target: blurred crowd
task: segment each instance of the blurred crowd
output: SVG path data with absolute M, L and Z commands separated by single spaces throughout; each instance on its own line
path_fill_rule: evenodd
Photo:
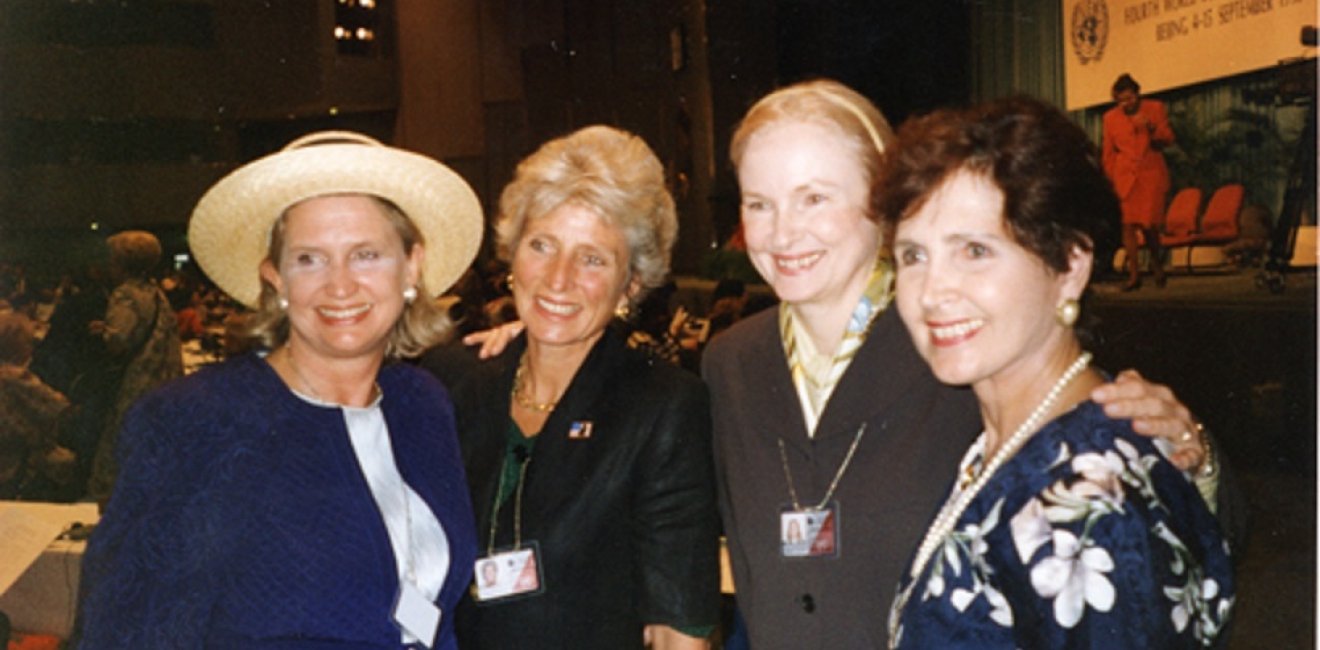
M 174 333 L 154 355 L 180 358 L 182 374 L 245 351 L 242 337 L 225 335 L 240 327 L 246 312 L 193 267 L 161 270 L 159 244 L 142 259 L 127 259 L 127 265 L 141 269 L 125 271 L 123 254 L 84 262 L 53 280 L 29 278 L 24 265 L 0 262 L 0 425 L 0 498 L 65 502 L 89 498 L 104 500 L 108 495 L 108 478 L 98 487 L 93 475 L 99 452 L 102 465 L 113 464 L 113 444 L 102 444 L 117 426 L 122 401 L 129 401 L 177 373 L 168 371 L 128 382 L 140 385 L 125 387 L 125 377 L 135 356 L 142 356 L 155 310 L 116 318 L 112 295 L 132 277 L 150 283 L 164 299 L 163 310 L 174 324 Z M 695 289 L 682 291 L 672 279 L 646 297 L 628 317 L 613 324 L 623 329 L 630 346 L 644 351 L 653 361 L 674 364 L 697 373 L 705 343 L 738 320 L 775 303 L 774 295 L 758 284 L 749 288 L 741 279 L 726 279 L 713 283 L 702 280 Z M 508 265 L 496 259 L 474 264 L 451 290 L 439 298 L 460 335 L 486 330 L 517 319 L 508 284 Z M 103 328 L 118 318 L 132 320 L 137 332 L 118 332 L 121 341 Z M 133 312 L 133 302 L 120 303 L 121 311 Z

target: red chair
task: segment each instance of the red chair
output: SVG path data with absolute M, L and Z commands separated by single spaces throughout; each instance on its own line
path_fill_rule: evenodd
M 1189 245 L 1195 242 L 1197 234 L 1197 224 L 1202 195 L 1201 189 L 1193 187 L 1187 187 L 1177 192 L 1166 210 L 1165 221 L 1160 237 L 1160 243 L 1164 248 Z
M 1244 185 L 1236 183 L 1231 183 L 1218 188 L 1211 197 L 1202 218 L 1194 244 L 1219 244 L 1232 242 L 1239 237 L 1239 218 L 1244 196 Z
M 1187 243 L 1187 273 L 1194 273 L 1193 252 L 1197 245 L 1227 244 L 1239 238 L 1239 217 L 1244 196 L 1244 186 L 1235 182 L 1220 186 L 1212 195 L 1201 217 L 1199 227 L 1191 236 L 1191 241 Z

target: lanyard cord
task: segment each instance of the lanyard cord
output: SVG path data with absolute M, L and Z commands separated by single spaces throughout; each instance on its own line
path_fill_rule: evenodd
M 518 550 L 521 545 L 521 506 L 526 472 L 532 456 L 524 452 L 521 457 L 517 484 L 515 489 L 514 502 L 514 543 L 513 550 Z M 487 551 L 488 556 L 493 554 L 500 510 L 502 509 L 501 497 L 505 487 L 505 473 L 502 466 L 493 508 L 492 512 Z M 508 462 L 507 454 L 504 463 L 506 467 Z
M 411 508 L 409 490 L 406 482 L 401 481 L 404 504 L 405 518 L 405 569 L 404 574 L 407 581 L 413 585 L 417 585 L 414 564 Z
M 821 510 L 828 504 L 837 488 L 841 479 L 852 460 L 867 426 L 865 421 L 859 428 L 846 455 L 835 474 L 827 491 L 822 500 L 810 510 Z M 777 439 L 783 469 L 793 506 L 795 511 L 803 511 L 788 463 L 783 437 Z

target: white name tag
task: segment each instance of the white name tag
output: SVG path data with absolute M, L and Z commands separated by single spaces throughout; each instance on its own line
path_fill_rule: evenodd
M 433 604 L 414 584 L 404 581 L 401 586 L 399 595 L 393 613 L 394 620 L 401 630 L 415 638 L 422 645 L 427 648 L 432 648 L 441 620 L 442 614 L 440 608 Z
M 533 542 L 525 544 L 519 549 L 499 552 L 477 559 L 474 568 L 474 595 L 477 602 L 482 603 L 503 599 L 538 594 L 542 589 L 542 585 L 537 545 Z

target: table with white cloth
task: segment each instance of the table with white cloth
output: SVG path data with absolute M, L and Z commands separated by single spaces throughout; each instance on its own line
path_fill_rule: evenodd
M 72 628 L 76 608 L 81 562 L 86 545 L 86 541 L 58 540 L 51 544 L 17 581 L 0 598 L 0 611 L 9 616 L 13 630 L 35 634 L 48 634 L 67 639 Z
M 96 504 L 43 504 L 0 501 L 0 515 L 6 535 L 0 541 L 0 612 L 8 615 L 13 631 L 31 634 L 45 634 L 67 639 L 72 629 L 76 610 L 82 559 L 86 546 L 86 539 L 68 539 L 69 530 L 96 523 Z

